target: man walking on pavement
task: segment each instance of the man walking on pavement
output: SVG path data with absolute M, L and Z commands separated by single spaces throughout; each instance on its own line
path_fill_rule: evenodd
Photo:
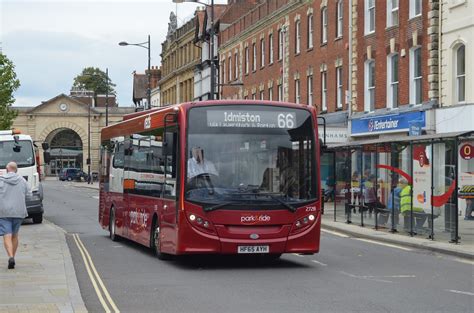
M 19 237 L 18 236 L 19 229 L 23 220 L 27 215 L 26 202 L 26 198 L 30 193 L 29 187 L 24 178 L 17 174 L 17 164 L 13 162 L 9 162 L 6 167 L 7 172 L 4 176 L 0 176 L 0 236 L 4 236 L 4 246 L 9 258 L 8 263 L 8 269 L 13 269 L 15 266 L 15 257 L 18 246 Z

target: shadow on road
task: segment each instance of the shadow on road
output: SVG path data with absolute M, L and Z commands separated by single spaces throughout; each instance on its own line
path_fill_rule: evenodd
M 158 260 L 151 249 L 142 245 L 127 239 L 121 238 L 120 243 L 140 253 L 145 254 L 152 258 L 155 258 L 157 262 L 162 262 L 186 270 L 208 270 L 251 269 L 256 269 L 269 268 L 273 269 L 306 268 L 312 268 L 312 266 L 284 258 L 271 259 L 268 255 L 216 255 L 212 254 L 200 255 L 185 255 L 175 256 L 170 260 L 166 261 Z

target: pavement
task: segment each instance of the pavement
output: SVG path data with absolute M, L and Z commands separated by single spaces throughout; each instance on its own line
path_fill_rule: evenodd
M 32 224 L 27 220 L 20 230 L 20 243 L 16 258 L 16 267 L 12 270 L 7 270 L 7 254 L 1 249 L 0 255 L 0 313 L 27 312 L 88 312 L 82 299 L 70 252 L 66 242 L 65 233 L 61 228 L 45 220 L 42 224 Z
M 349 224 L 342 222 L 334 222 L 332 214 L 324 214 L 322 221 L 322 228 L 328 230 L 335 231 L 359 238 L 364 238 L 372 240 L 416 248 L 423 249 L 469 259 L 474 260 L 474 243 L 465 243 L 457 244 L 410 236 L 402 234 L 396 234 L 385 231 L 376 230 L 370 226 L 362 227 L 356 224 Z

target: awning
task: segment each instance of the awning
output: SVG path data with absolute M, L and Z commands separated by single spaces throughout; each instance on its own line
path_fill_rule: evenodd
M 403 142 L 423 142 L 440 141 L 446 139 L 451 139 L 458 138 L 469 137 L 474 135 L 474 131 L 464 131 L 460 132 L 455 132 L 435 134 L 415 136 L 405 136 L 398 138 L 381 138 L 365 140 L 359 140 L 351 141 L 341 144 L 329 144 L 327 149 L 347 148 L 354 147 L 359 147 L 365 145 L 369 145 L 386 143 Z

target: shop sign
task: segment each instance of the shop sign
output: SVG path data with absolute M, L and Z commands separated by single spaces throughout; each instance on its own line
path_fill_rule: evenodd
M 339 127 L 330 127 L 326 128 L 326 143 L 344 143 L 348 141 L 348 135 L 347 128 Z M 318 127 L 319 138 L 323 140 L 324 140 L 324 128 L 321 126 Z
M 365 117 L 357 119 L 352 119 L 351 124 L 351 132 L 352 136 L 369 135 L 383 133 L 398 132 L 409 131 L 410 127 L 410 123 L 416 122 L 421 132 L 421 128 L 426 127 L 425 111 L 416 111 L 418 112 L 396 113 L 387 115 L 370 117 Z
M 470 160 L 474 158 L 474 146 L 473 146 L 468 143 L 464 144 L 460 147 L 460 156 L 465 160 Z

